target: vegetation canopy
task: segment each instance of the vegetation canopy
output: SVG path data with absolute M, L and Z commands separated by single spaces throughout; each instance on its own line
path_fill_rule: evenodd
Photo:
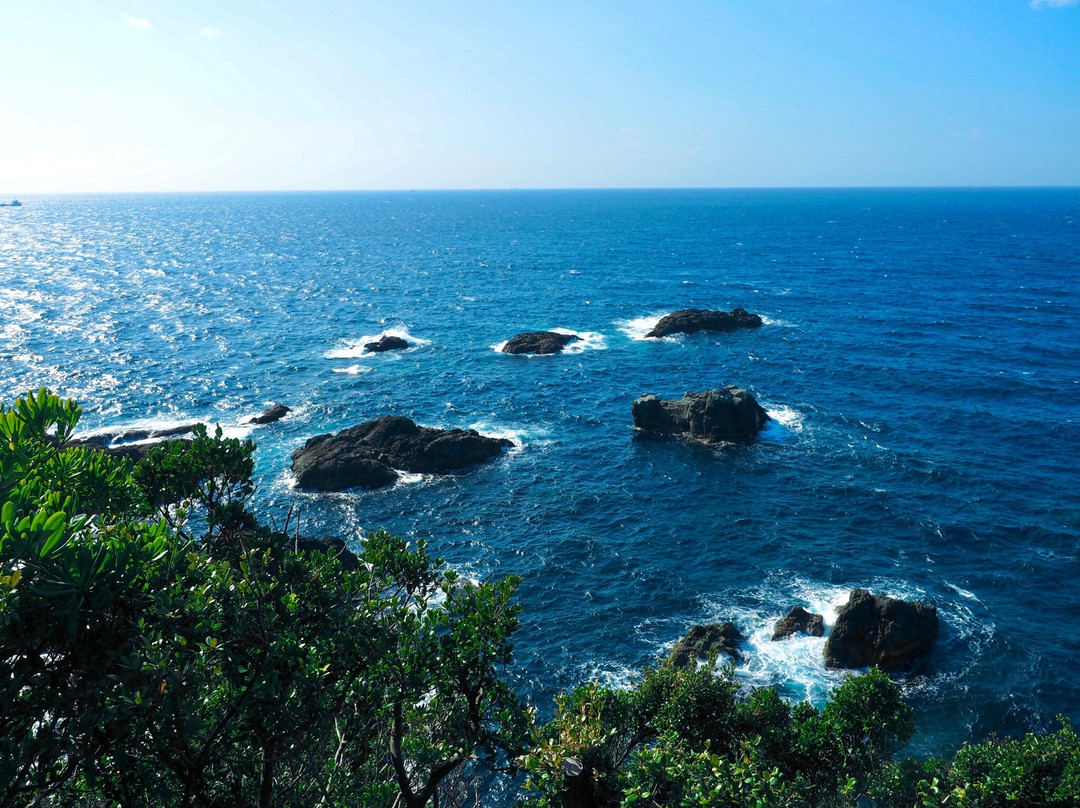
M 717 670 L 715 658 L 680 669 L 666 661 L 629 689 L 615 690 L 591 683 L 558 697 L 555 716 L 541 727 L 507 682 L 519 607 L 511 601 L 518 578 L 476 584 L 461 579 L 417 544 L 378 531 L 365 537 L 357 554 L 261 525 L 250 509 L 253 444 L 197 428 L 192 440 L 161 443 L 136 463 L 69 443 L 81 415 L 78 406 L 43 389 L 0 408 L 0 806 L 172 807 L 333 806 L 416 808 L 510 803 L 513 787 L 492 796 L 490 771 L 523 771 L 521 804 L 537 808 L 883 806 L 1080 806 L 1080 740 L 1066 719 L 1057 733 L 964 746 L 951 761 L 892 760 L 915 730 L 898 686 L 877 669 L 842 682 L 823 709 L 784 702 L 773 689 L 740 690 L 729 667 Z

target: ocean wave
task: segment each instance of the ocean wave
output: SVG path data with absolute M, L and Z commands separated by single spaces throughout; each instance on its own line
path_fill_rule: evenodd
M 658 321 L 672 312 L 668 311 L 661 311 L 637 318 L 615 321 L 615 327 L 632 340 L 641 341 L 648 339 L 645 335 L 655 327 Z
M 344 359 L 375 356 L 376 354 L 366 350 L 365 345 L 372 342 L 377 342 L 384 337 L 399 337 L 409 343 L 409 347 L 403 351 L 395 351 L 391 353 L 409 352 L 430 345 L 432 341 L 412 336 L 405 327 L 392 327 L 374 335 L 364 335 L 358 338 L 345 340 L 342 347 L 329 350 L 323 354 L 324 358 L 331 359 Z
M 509 440 L 515 445 L 506 452 L 510 455 L 516 455 L 523 451 L 527 446 L 543 446 L 551 443 L 548 430 L 542 427 L 532 426 L 525 427 L 514 425 L 508 425 L 489 420 L 480 420 L 470 424 L 468 428 L 472 429 L 484 436 Z
M 793 408 L 783 405 L 773 405 L 762 402 L 762 406 L 766 411 L 770 419 L 766 424 L 762 432 L 766 437 L 779 438 L 787 434 L 803 432 L 805 426 L 803 413 Z
M 763 325 L 776 327 L 797 328 L 798 324 L 785 320 L 771 317 L 763 314 L 759 314 Z
M 360 375 L 372 371 L 372 367 L 365 365 L 356 364 L 343 368 L 334 368 L 331 372 L 351 375 Z

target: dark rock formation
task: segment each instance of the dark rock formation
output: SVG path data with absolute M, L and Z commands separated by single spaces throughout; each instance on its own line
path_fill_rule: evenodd
M 282 405 L 273 405 L 261 414 L 245 421 L 245 424 L 256 424 L 260 425 L 275 422 L 291 411 L 289 407 Z
M 696 439 L 709 443 L 744 440 L 753 437 L 770 418 L 747 390 L 732 386 L 700 393 L 688 393 L 680 400 L 664 401 L 653 395 L 643 395 L 634 401 L 632 409 L 634 427 L 645 432 L 675 435 Z
M 404 339 L 400 337 L 388 335 L 384 335 L 376 342 L 369 342 L 364 345 L 365 350 L 372 353 L 406 349 L 410 347 L 408 342 Z
M 294 540 L 296 550 L 302 552 L 319 552 L 323 553 L 330 552 L 338 558 L 344 571 L 352 571 L 359 568 L 359 559 L 347 546 L 344 540 L 336 536 L 328 536 L 320 538 L 297 536 Z
M 848 603 L 839 608 L 836 622 L 826 643 L 824 653 L 826 666 L 832 668 L 860 668 L 877 665 L 886 670 L 894 670 L 927 652 L 938 634 L 939 622 L 935 606 L 919 601 L 908 602 L 881 595 L 873 595 L 862 588 L 851 591 Z
M 561 352 L 567 344 L 582 339 L 576 335 L 545 331 L 538 331 L 518 334 L 509 340 L 502 348 L 502 352 L 510 354 L 538 354 L 545 355 Z
M 755 328 L 763 325 L 760 315 L 750 313 L 741 308 L 734 308 L 731 312 L 715 311 L 700 309 L 679 310 L 660 319 L 653 329 L 644 336 L 658 338 L 677 333 L 693 333 L 702 331 L 719 332 L 727 332 L 742 328 Z
M 335 491 L 354 487 L 377 488 L 394 482 L 398 476 L 394 469 L 417 473 L 448 473 L 466 468 L 496 456 L 505 448 L 514 445 L 508 440 L 482 436 L 472 430 L 444 430 L 418 426 L 406 417 L 385 416 L 342 431 L 335 435 L 325 434 L 310 439 L 292 454 L 292 468 L 299 488 L 327 491 Z
M 822 615 L 809 612 L 801 606 L 795 606 L 787 616 L 778 621 L 771 639 L 775 641 L 787 638 L 797 633 L 802 633 L 817 637 L 824 636 L 824 623 Z
M 735 659 L 739 659 L 738 644 L 745 638 L 731 622 L 693 626 L 686 636 L 678 641 L 671 651 L 668 658 L 677 667 L 684 667 L 690 664 L 691 660 L 706 658 L 714 651 L 725 653 Z
M 121 430 L 109 433 L 101 433 L 91 436 L 73 439 L 67 444 L 72 447 L 97 450 L 116 457 L 128 458 L 136 462 L 144 457 L 152 448 L 167 440 L 181 439 L 193 431 L 196 424 L 186 424 L 162 429 L 141 429 Z

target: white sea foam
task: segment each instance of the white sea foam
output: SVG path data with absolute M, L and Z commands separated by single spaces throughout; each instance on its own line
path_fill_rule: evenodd
M 636 341 L 643 341 L 647 339 L 645 335 L 654 328 L 658 321 L 672 312 L 668 311 L 661 311 L 641 317 L 617 321 L 615 323 L 616 327 L 629 338 Z
M 954 584 L 946 582 L 947 587 L 963 597 L 969 599 L 971 599 L 979 603 L 982 602 L 975 594 Z
M 783 405 L 773 405 L 761 402 L 770 419 L 761 432 L 761 436 L 769 440 L 782 442 L 803 431 L 805 426 L 803 413 L 793 408 Z
M 795 323 L 782 319 L 770 317 L 771 316 L 760 314 L 762 324 L 768 326 L 794 328 L 798 327 Z
M 563 353 L 572 354 L 582 353 L 588 350 L 603 350 L 608 347 L 606 337 L 602 334 L 598 332 L 580 331 L 576 331 L 560 328 L 553 328 L 552 331 L 563 334 L 574 334 L 581 338 L 566 345 Z
M 412 351 L 431 344 L 430 340 L 414 337 L 403 327 L 391 327 L 375 335 L 365 335 L 355 339 L 344 340 L 342 346 L 328 351 L 323 354 L 324 358 L 333 359 L 343 359 L 367 357 L 375 355 L 364 348 L 365 344 L 379 341 L 382 337 L 392 336 L 401 338 L 408 342 L 410 347 L 405 351 Z
M 490 420 L 481 420 L 470 424 L 468 428 L 472 429 L 485 436 L 510 440 L 515 445 L 506 452 L 511 455 L 517 455 L 527 447 L 532 446 L 544 446 L 551 443 L 548 430 L 537 427 L 522 427 L 503 424 Z
M 356 364 L 345 368 L 334 368 L 332 372 L 352 375 L 359 375 L 372 371 L 371 366 Z

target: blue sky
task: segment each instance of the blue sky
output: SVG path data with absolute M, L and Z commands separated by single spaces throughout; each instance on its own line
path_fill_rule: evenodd
M 148 2 L 144 0 L 14 0 L 0 4 L 0 196 L 46 192 L 333 189 L 985 185 L 1080 185 L 1080 2 L 1076 0 L 714 0 L 703 2 L 553 0 L 484 2 L 288 0 Z

